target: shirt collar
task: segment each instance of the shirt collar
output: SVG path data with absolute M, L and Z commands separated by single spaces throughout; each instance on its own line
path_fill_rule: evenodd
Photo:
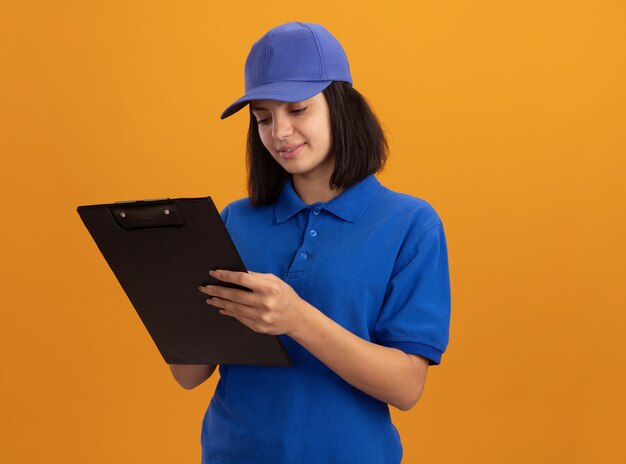
M 372 173 L 359 183 L 345 189 L 340 195 L 325 203 L 318 203 L 314 205 L 328 211 L 342 219 L 349 222 L 355 222 L 371 202 L 381 186 L 380 182 L 376 178 Z M 303 203 L 295 191 L 292 184 L 290 179 L 285 182 L 275 206 L 276 219 L 278 223 L 284 222 L 302 210 L 314 206 Z

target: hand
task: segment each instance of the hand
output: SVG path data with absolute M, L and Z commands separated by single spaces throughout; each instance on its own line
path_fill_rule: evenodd
M 219 286 L 210 286 L 200 287 L 200 291 L 212 297 L 207 299 L 207 303 L 218 308 L 221 314 L 235 318 L 248 327 L 257 332 L 275 335 L 288 334 L 296 328 L 298 322 L 305 303 L 287 283 L 272 274 L 264 274 L 253 272 L 220 271 L 209 271 L 211 276 L 221 281 L 236 284 L 252 290 L 252 292 Z

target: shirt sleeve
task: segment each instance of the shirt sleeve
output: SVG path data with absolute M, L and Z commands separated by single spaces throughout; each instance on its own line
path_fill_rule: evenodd
M 428 359 L 430 365 L 438 365 L 448 344 L 451 306 L 448 258 L 446 240 L 443 226 L 440 222 L 427 229 L 417 241 L 412 244 L 407 240 L 397 259 L 388 285 L 384 303 L 374 329 L 377 342 L 382 345 L 396 348 L 408 353 L 419 355 Z

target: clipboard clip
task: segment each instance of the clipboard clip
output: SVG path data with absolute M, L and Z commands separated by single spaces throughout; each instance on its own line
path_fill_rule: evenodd
M 123 228 L 129 230 L 180 227 L 185 225 L 184 218 L 177 205 L 173 202 L 155 201 L 150 202 L 146 201 L 140 201 L 133 203 L 128 203 L 110 206 L 110 209 L 118 224 Z

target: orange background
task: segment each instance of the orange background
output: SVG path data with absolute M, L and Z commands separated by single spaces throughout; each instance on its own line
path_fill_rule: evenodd
M 425 394 L 413 411 L 392 413 L 404 441 L 406 463 L 626 463 L 625 425 L 626 351 L 622 337 L 626 328 L 626 203 L 626 5 L 624 1 L 429 2 L 375 3 L 326 1 L 224 2 L 134 0 L 98 2 L 5 0 L 0 7 L 0 138 L 1 168 L 0 463 L 131 463 L 200 462 L 200 423 L 215 386 L 215 378 L 190 393 L 179 387 L 76 213 L 76 205 L 146 198 L 212 195 L 219 208 L 245 195 L 244 149 L 246 112 L 220 122 L 219 113 L 243 92 L 243 64 L 251 43 L 271 27 L 294 19 L 322 23 L 341 40 L 350 58 L 356 88 L 367 96 L 388 131 L 392 157 L 381 179 L 387 186 L 428 200 L 442 217 L 448 238 L 453 300 L 451 342 L 440 366 L 430 369 Z

